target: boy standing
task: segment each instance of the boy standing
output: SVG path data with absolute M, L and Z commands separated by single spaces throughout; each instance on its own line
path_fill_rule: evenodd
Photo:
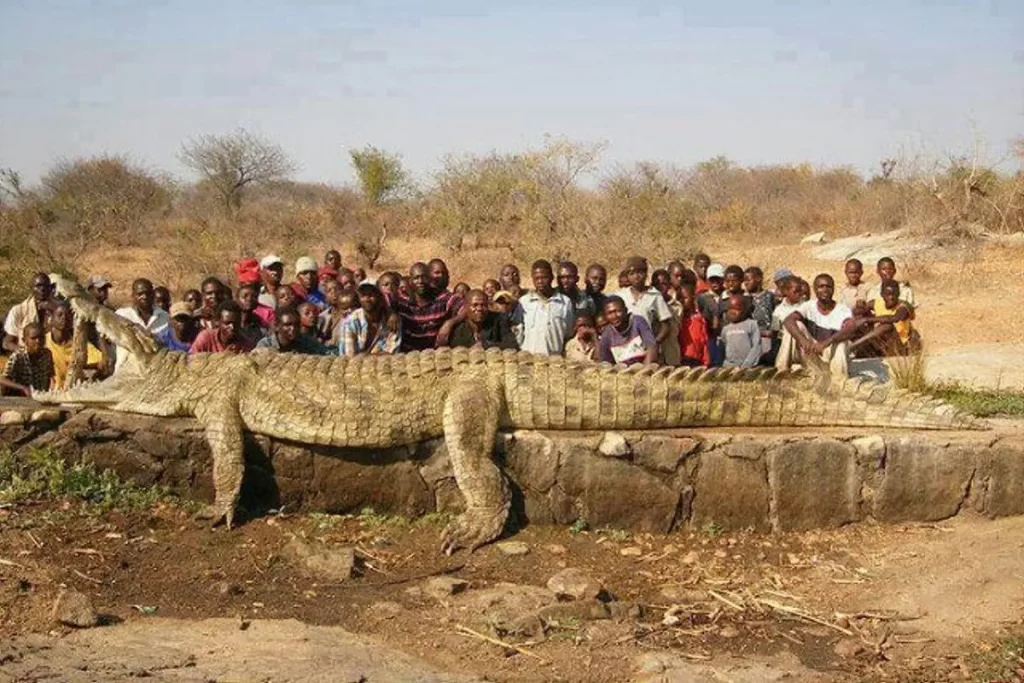
M 895 278 L 897 270 L 894 260 L 889 257 L 884 257 L 877 262 L 877 273 L 879 277 L 879 282 L 870 289 L 867 295 L 867 300 L 878 299 L 882 299 L 881 290 L 882 285 L 888 282 L 896 282 Z M 913 291 L 907 282 L 899 283 L 900 300 L 907 304 L 912 308 L 916 308 L 916 302 Z
M 566 344 L 565 355 L 567 360 L 585 363 L 599 362 L 599 347 L 595 316 L 589 313 L 584 313 L 577 316 L 574 325 L 575 336 Z
M 710 366 L 720 366 L 722 362 L 721 350 L 719 344 L 719 334 L 722 323 L 722 298 L 725 287 L 725 268 L 720 264 L 712 264 L 706 270 L 708 290 L 700 294 L 697 299 L 697 306 L 704 318 L 706 323 Z
M 770 356 L 772 335 L 772 317 L 776 303 L 775 295 L 771 292 L 763 289 L 763 271 L 758 266 L 750 266 L 744 272 L 744 287 L 751 304 L 751 317 L 757 324 L 760 330 L 762 353 L 762 358 Z
M 863 264 L 859 259 L 851 258 L 845 263 L 844 272 L 847 282 L 839 291 L 839 301 L 855 312 L 863 310 L 869 298 L 869 286 L 862 280 L 863 274 Z
M 756 366 L 762 354 L 761 349 L 761 336 L 759 327 L 757 322 L 750 318 L 748 301 L 742 294 L 731 294 L 727 300 L 726 320 L 728 321 L 722 328 L 721 336 L 724 350 L 724 358 L 723 367 L 743 367 L 748 368 Z
M 679 301 L 681 305 L 679 341 L 680 351 L 680 365 L 689 367 L 708 366 L 710 361 L 707 326 L 705 317 L 698 309 L 694 285 L 684 284 L 679 291 Z

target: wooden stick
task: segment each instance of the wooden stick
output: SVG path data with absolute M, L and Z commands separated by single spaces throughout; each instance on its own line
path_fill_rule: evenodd
M 81 572 L 76 569 L 72 569 L 73 573 L 83 579 L 91 582 L 98 585 L 103 585 L 103 581 L 96 579 L 85 574 Z
M 37 540 L 34 536 L 30 531 L 26 531 L 26 533 L 29 538 L 37 548 L 42 548 L 43 544 Z
M 509 649 L 538 660 L 545 664 L 550 664 L 550 661 L 530 651 L 518 646 L 486 635 L 462 625 L 456 625 L 456 631 L 461 635 L 474 637 L 499 646 Z
M 830 628 L 849 636 L 855 636 L 854 632 L 808 613 L 802 610 L 773 601 L 762 598 L 759 598 L 759 602 L 768 606 L 775 610 L 801 618 Z
M 23 569 L 28 568 L 23 565 L 7 559 L 0 558 L 0 565 L 15 567 Z
M 709 590 L 708 593 L 710 595 L 714 598 L 725 604 L 738 611 L 744 611 L 744 607 L 741 606 L 731 601 L 716 591 L 714 590 Z

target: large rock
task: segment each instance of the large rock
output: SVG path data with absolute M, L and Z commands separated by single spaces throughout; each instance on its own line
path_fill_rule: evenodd
M 769 531 L 768 506 L 768 485 L 764 462 L 743 457 L 733 457 L 717 452 L 702 454 L 696 477 L 695 492 L 692 504 L 692 523 L 700 529 L 712 524 L 724 529 L 743 529 L 750 528 L 760 531 Z
M 356 511 L 368 506 L 379 512 L 398 513 L 411 516 L 422 515 L 435 509 L 435 498 L 420 475 L 417 465 L 411 458 L 409 449 L 400 448 L 377 451 L 360 450 L 342 451 L 317 447 L 308 449 L 314 453 L 314 471 L 311 484 L 310 507 L 328 512 L 341 513 Z
M 1018 439 L 997 443 L 993 449 L 984 472 L 979 472 L 979 476 L 984 476 L 985 490 L 980 510 L 989 517 L 997 517 L 1024 514 L 1024 454 L 1024 439 Z
M 563 460 L 558 479 L 559 488 L 569 497 L 575 500 L 574 510 L 594 526 L 614 526 L 652 532 L 665 533 L 671 529 L 676 517 L 680 494 L 652 475 L 626 461 L 618 459 L 573 454 Z M 572 523 L 571 518 L 564 523 Z
M 297 537 L 293 537 L 286 547 L 287 551 L 323 582 L 338 581 L 346 581 L 354 575 L 356 561 L 354 549 L 350 547 L 335 547 L 303 540 Z
M 772 505 L 771 527 L 777 531 L 797 531 L 818 528 L 836 527 L 860 519 L 860 478 L 853 448 L 834 439 L 820 439 L 783 445 L 768 454 L 768 471 Z
M 71 589 L 62 589 L 59 594 L 52 609 L 52 617 L 54 621 L 65 625 L 77 628 L 88 628 L 94 626 L 98 623 L 98 616 L 89 597 L 81 592 Z
M 647 469 L 665 473 L 674 473 L 683 461 L 700 447 L 700 441 L 691 438 L 657 435 L 646 435 L 633 445 L 633 462 Z
M 558 597 L 576 600 L 593 600 L 598 598 L 603 590 L 601 583 L 583 571 L 577 568 L 567 568 L 552 576 L 547 583 L 547 588 Z
M 874 501 L 874 517 L 882 521 L 932 521 L 944 519 L 956 515 L 965 500 L 975 469 L 975 453 L 973 449 L 958 446 L 944 447 L 940 443 L 910 436 L 902 436 L 888 440 L 884 478 Z

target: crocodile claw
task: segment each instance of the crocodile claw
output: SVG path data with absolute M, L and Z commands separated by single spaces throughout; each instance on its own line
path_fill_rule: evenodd
M 507 509 L 503 508 L 496 511 L 468 510 L 462 514 L 444 530 L 442 550 L 446 555 L 450 555 L 460 548 L 465 548 L 472 552 L 477 548 L 492 541 L 500 535 L 504 527 L 507 517 Z
M 233 525 L 234 511 L 233 506 L 225 506 L 214 503 L 205 507 L 194 515 L 194 519 L 209 522 L 210 527 L 216 527 L 223 522 L 230 531 Z

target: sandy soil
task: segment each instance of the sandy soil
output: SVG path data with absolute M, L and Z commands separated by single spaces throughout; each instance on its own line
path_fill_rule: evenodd
M 1009 632 L 1019 633 L 1024 601 L 1024 517 L 995 521 L 966 517 L 937 525 L 887 526 L 863 524 L 836 531 L 777 535 L 690 533 L 664 536 L 529 526 L 510 540 L 526 544 L 527 554 L 509 556 L 497 544 L 447 559 L 438 552 L 438 526 L 372 518 L 269 517 L 232 531 L 209 531 L 171 508 L 133 516 L 80 514 L 74 506 L 47 504 L 0 509 L 0 661 L 0 680 L 37 681 L 48 671 L 59 680 L 132 680 L 143 672 L 156 680 L 464 680 L 483 675 L 492 681 L 765 680 L 809 681 L 966 680 L 975 657 Z M 295 537 L 332 549 L 356 548 L 357 576 L 346 580 L 330 579 L 309 570 L 288 550 Z M 62 584 L 86 593 L 109 625 L 81 632 L 54 625 L 49 610 Z M 558 602 L 544 587 L 549 578 L 566 567 L 578 568 L 604 585 L 603 601 Z M 462 592 L 437 594 L 432 581 L 464 580 Z M 522 647 L 526 655 L 466 633 L 463 628 Z M 664 620 L 672 604 L 678 620 Z

